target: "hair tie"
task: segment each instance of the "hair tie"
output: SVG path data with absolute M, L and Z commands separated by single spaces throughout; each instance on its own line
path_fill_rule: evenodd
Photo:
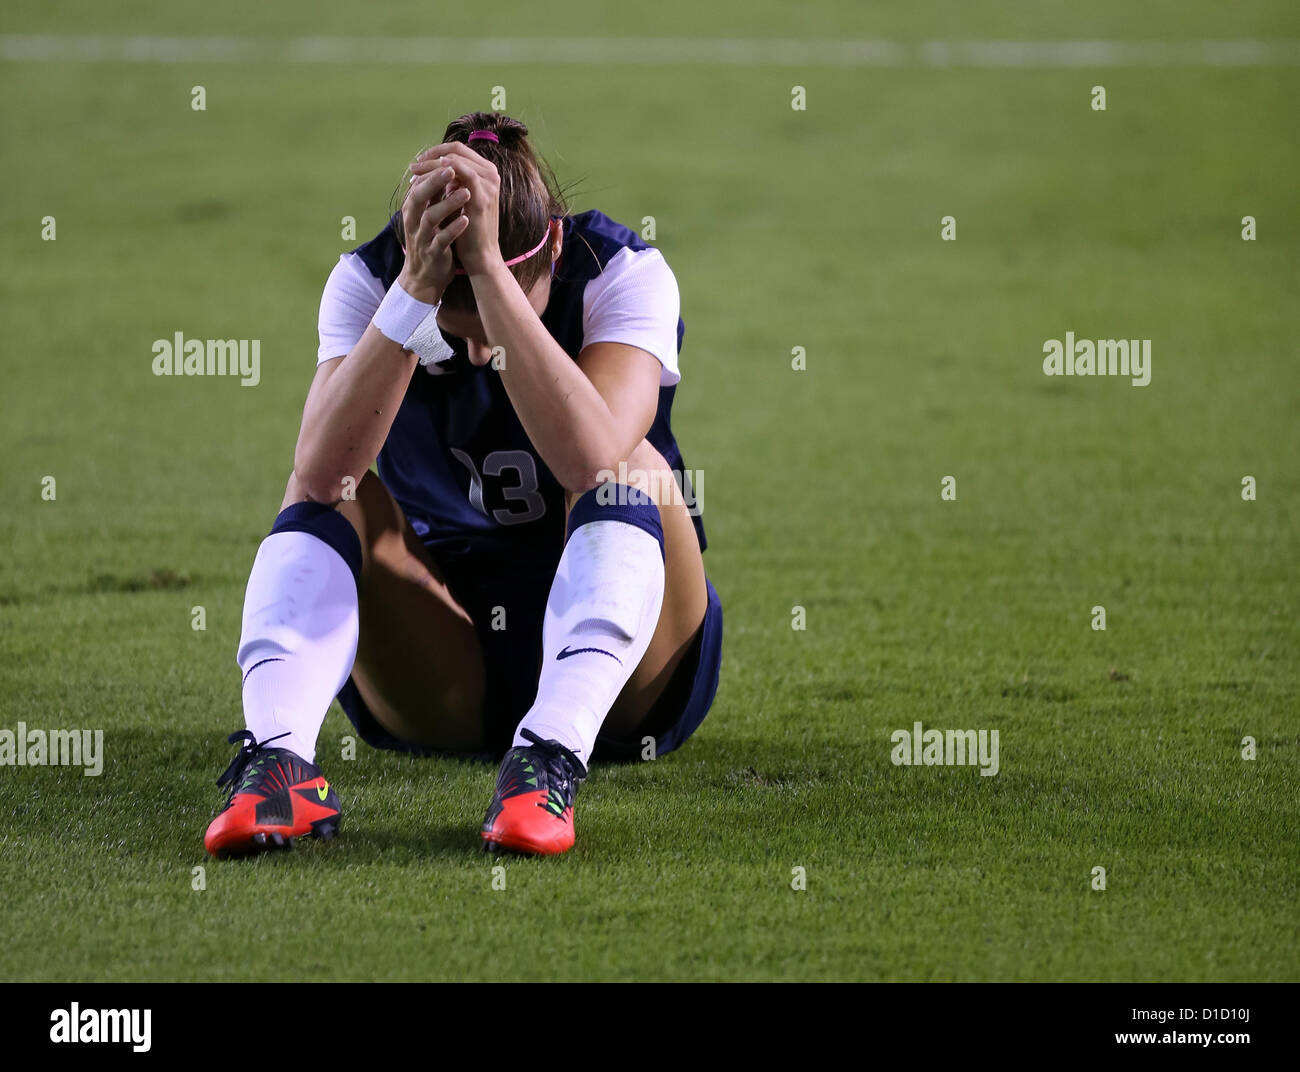
M 499 144 L 499 138 L 497 134 L 488 130 L 475 130 L 468 135 L 467 142 L 471 142 L 477 139 L 489 140 Z

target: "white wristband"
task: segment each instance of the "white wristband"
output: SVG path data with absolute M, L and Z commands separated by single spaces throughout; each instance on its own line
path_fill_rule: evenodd
M 439 306 L 434 306 L 432 310 L 403 343 L 405 349 L 418 355 L 419 363 L 429 371 L 433 371 L 432 367 L 453 357 L 454 352 L 441 333 L 436 319 Z
M 402 346 L 427 316 L 437 311 L 437 305 L 432 305 L 415 299 L 404 290 L 400 283 L 395 281 L 385 295 L 372 319 L 372 323 L 386 337 Z

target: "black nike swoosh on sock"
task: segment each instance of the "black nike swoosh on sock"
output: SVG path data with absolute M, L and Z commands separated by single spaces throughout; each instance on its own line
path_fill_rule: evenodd
M 589 647 L 570 650 L 567 645 L 556 656 L 557 661 L 562 660 L 581 653 L 599 653 L 604 654 L 612 658 L 621 665 L 623 664 L 620 658 L 612 653 L 603 649 L 593 647 Z
M 270 657 L 259 661 L 254 666 L 250 667 L 247 673 L 245 673 L 241 681 L 241 685 L 246 682 L 247 678 L 252 671 L 268 662 L 284 661 L 283 657 Z

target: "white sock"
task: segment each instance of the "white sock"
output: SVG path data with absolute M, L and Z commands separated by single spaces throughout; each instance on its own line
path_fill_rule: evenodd
M 515 745 L 530 745 L 520 732 L 527 728 L 544 740 L 558 740 L 587 765 L 605 716 L 645 653 L 657 625 L 664 592 L 664 563 L 660 540 L 641 528 L 618 519 L 593 520 L 576 528 L 566 544 L 546 605 L 543 632 L 544 659 L 535 702 L 516 730 Z
M 358 597 L 354 576 L 342 556 L 320 538 L 303 531 L 273 532 L 261 543 L 247 584 L 241 637 L 237 659 L 244 676 L 243 699 L 246 726 L 260 742 L 288 733 L 273 745 L 286 748 L 313 763 L 317 736 L 330 705 L 352 670 L 359 636 Z

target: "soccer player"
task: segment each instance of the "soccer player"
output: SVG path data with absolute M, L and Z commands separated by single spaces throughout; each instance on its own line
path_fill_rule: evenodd
M 378 236 L 341 257 L 325 285 L 319 313 L 320 349 L 281 511 L 259 549 L 248 580 L 238 654 L 246 729 L 229 737 L 243 746 L 217 784 L 230 786 L 228 800 L 205 833 L 207 851 L 224 857 L 286 846 L 297 836 L 332 837 L 341 820 L 340 800 L 315 761 L 318 732 L 335 696 L 365 742 L 414 754 L 505 752 L 481 831 L 485 849 L 558 854 L 574 845 L 573 800 L 592 760 L 661 756 L 681 745 L 704 719 L 716 692 L 721 654 L 722 606 L 703 568 L 704 531 L 670 422 L 683 330 L 675 279 L 661 254 L 597 210 L 568 215 L 551 173 L 529 144 L 527 126 L 502 114 L 474 113 L 459 118 L 411 165 L 401 208 Z

